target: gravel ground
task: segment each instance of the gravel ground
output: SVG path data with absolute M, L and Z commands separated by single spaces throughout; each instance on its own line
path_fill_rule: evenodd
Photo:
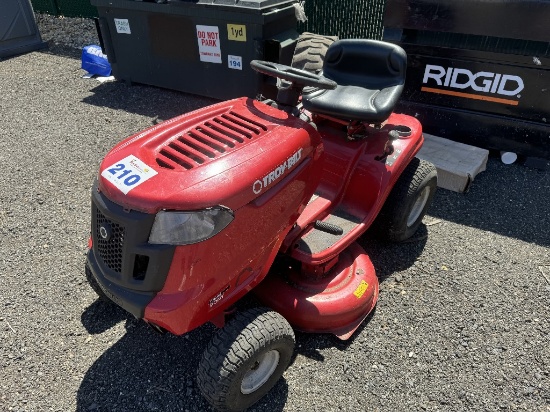
M 95 23 L 92 19 L 80 18 L 69 18 L 61 16 L 52 16 L 45 14 L 36 14 L 36 21 L 43 40 L 48 42 L 53 46 L 62 46 L 80 49 L 84 46 L 92 44 L 99 44 Z
M 64 47 L 90 44 L 93 34 L 57 34 L 49 25 L 64 27 L 70 20 L 38 17 L 44 39 L 50 41 L 50 51 L 36 52 L 0 61 L 0 157 L 4 170 L 0 185 L 0 410 L 29 411 L 208 411 L 196 387 L 195 372 L 199 357 L 214 329 L 207 325 L 183 337 L 158 335 L 120 310 L 100 302 L 84 280 L 83 267 L 90 221 L 89 190 L 101 158 L 120 139 L 152 124 L 157 116 L 164 119 L 208 104 L 211 100 L 145 86 L 83 80 L 78 49 Z M 297 334 L 296 360 L 273 390 L 252 411 L 418 411 L 505 411 L 509 410 L 550 411 L 550 173 L 489 159 L 488 170 L 479 175 L 468 194 L 440 190 L 422 228 L 409 243 L 395 245 L 363 241 L 381 277 L 381 290 L 377 310 L 349 342 L 341 342 L 331 336 Z M 75 25 L 89 26 L 89 22 L 74 20 Z

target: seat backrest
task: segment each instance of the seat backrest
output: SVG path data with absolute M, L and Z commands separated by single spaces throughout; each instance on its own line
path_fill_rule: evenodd
M 394 44 L 375 40 L 357 39 L 347 39 L 334 42 L 328 49 L 325 56 L 323 67 L 323 75 L 335 81 L 340 85 L 347 86 L 351 85 L 373 90 L 378 90 L 397 85 L 404 85 L 407 65 L 407 55 L 402 48 Z

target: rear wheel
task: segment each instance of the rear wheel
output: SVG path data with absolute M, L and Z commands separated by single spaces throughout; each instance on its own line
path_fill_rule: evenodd
M 315 73 L 319 73 L 322 68 L 325 55 L 328 48 L 334 41 L 338 40 L 338 36 L 324 36 L 308 32 L 304 32 L 298 39 L 291 66 L 300 69 Z
M 437 186 L 437 171 L 434 165 L 426 161 L 414 157 L 397 181 L 382 209 L 371 227 L 371 232 L 377 236 L 387 240 L 399 242 L 410 238 L 418 229 L 426 212 L 433 200 Z
M 198 385 L 204 397 L 216 409 L 222 411 L 239 411 L 249 407 L 260 399 L 272 388 L 282 375 L 290 362 L 293 352 L 295 341 L 293 330 L 284 317 L 277 313 L 265 308 L 255 308 L 237 314 L 221 329 L 216 332 L 203 354 L 198 370 Z

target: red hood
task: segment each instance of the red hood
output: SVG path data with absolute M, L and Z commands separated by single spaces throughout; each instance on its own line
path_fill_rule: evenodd
M 320 139 L 314 128 L 299 119 L 252 99 L 242 98 L 207 107 L 175 118 L 141 132 L 126 139 L 113 148 L 104 159 L 100 167 L 99 189 L 111 200 L 125 207 L 149 213 L 156 213 L 160 209 L 177 210 L 195 210 L 222 204 L 235 210 L 262 194 L 303 160 L 312 154 Z

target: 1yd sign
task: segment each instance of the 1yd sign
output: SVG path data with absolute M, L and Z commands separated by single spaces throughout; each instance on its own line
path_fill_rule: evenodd
M 125 194 L 145 181 L 158 174 L 158 173 L 135 156 L 131 155 L 108 167 L 102 171 L 101 176 L 110 182 Z

